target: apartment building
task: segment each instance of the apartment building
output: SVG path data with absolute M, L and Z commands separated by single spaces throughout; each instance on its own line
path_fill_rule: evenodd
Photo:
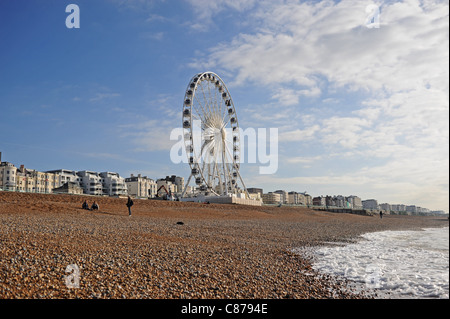
M 392 211 L 402 213 L 406 212 L 406 205 L 402 204 L 392 204 L 391 207 Z
M 84 170 L 85 171 L 78 171 L 75 175 L 79 177 L 78 178 L 80 185 L 83 189 L 85 194 L 92 195 L 104 195 L 103 189 L 102 178 L 99 174 L 100 173 L 96 172 Z
M 288 204 L 301 205 L 306 205 L 304 206 L 310 205 L 312 204 L 312 200 L 311 196 L 305 193 L 299 193 L 294 191 L 290 191 L 292 192 L 289 192 L 287 198 L 288 198 L 287 202 Z
M 157 183 L 152 179 L 151 179 L 146 176 L 142 176 L 139 173 L 136 177 L 132 173 L 131 176 L 127 178 L 125 178 L 125 182 L 128 190 L 128 194 L 134 197 L 148 198 L 152 198 L 156 197 L 157 191 Z
M 262 199 L 262 198 L 259 192 L 249 192 L 247 188 L 248 194 L 250 199 L 258 201 L 261 201 Z
M 410 215 L 417 214 L 418 212 L 417 207 L 414 205 L 407 205 L 406 207 L 406 211 L 408 215 Z
M 353 195 L 351 195 L 346 198 L 348 203 L 349 203 L 351 208 L 356 209 L 363 209 L 363 206 L 362 201 L 360 197 Z
M 298 193 L 294 191 L 290 191 L 289 193 L 288 191 L 288 196 L 287 203 L 290 204 L 298 204 L 299 200 L 298 199 Z
M 282 203 L 283 197 L 282 199 L 282 194 L 273 192 L 263 194 L 262 200 L 264 204 L 277 204 Z
M 53 188 L 58 188 L 62 187 L 66 184 L 74 184 L 82 188 L 85 194 L 92 195 L 102 195 L 115 196 L 126 195 L 128 194 L 125 179 L 121 177 L 118 173 L 108 172 L 102 172 L 100 173 L 86 170 L 82 171 L 77 171 L 62 169 L 45 172 L 50 174 L 54 174 Z
M 343 206 L 338 206 L 338 203 L 336 203 L 336 198 L 328 195 L 326 196 L 325 197 L 325 202 L 326 206 L 333 207 L 341 207 Z
M 60 187 L 69 182 L 77 183 L 78 185 L 80 184 L 80 180 L 76 172 L 77 171 L 62 169 L 58 169 L 60 170 L 53 170 L 47 171 L 44 173 L 53 174 L 53 188 L 55 188 Z
M 118 173 L 110 172 L 102 172 L 98 175 L 102 178 L 101 179 L 103 193 L 104 195 L 113 196 L 124 196 L 128 195 L 127 185 L 124 178 L 119 175 Z
M 263 194 L 263 189 L 261 188 L 247 188 L 248 193 L 251 194 L 257 194 L 255 193 L 259 194 L 259 198 L 261 198 L 262 200 Z
M 312 204 L 315 206 L 326 206 L 326 197 L 320 196 L 316 197 L 315 196 L 312 200 Z
M 170 194 L 171 195 L 175 194 L 177 191 L 177 186 L 170 181 L 170 180 L 163 179 L 159 179 L 156 181 L 157 185 L 157 197 L 163 197 Z
M 27 192 L 46 193 L 51 193 L 52 187 L 51 189 L 48 181 L 48 177 L 53 174 L 48 174 L 32 169 L 27 169 L 22 164 L 20 168 L 17 172 L 18 177 L 18 181 L 17 190 L 22 190 Z M 50 178 L 53 180 L 55 178 Z
M 376 210 L 380 208 L 379 207 L 377 200 L 373 199 L 369 199 L 367 200 L 363 200 L 362 202 L 364 210 L 365 209 L 372 209 Z
M 346 197 L 342 195 L 338 195 L 333 197 L 336 207 L 349 208 L 350 208 L 350 204 L 348 202 Z
M 281 203 L 287 204 L 288 202 L 288 192 L 284 190 L 276 190 L 274 193 L 280 194 L 281 198 Z
M 166 176 L 165 180 L 176 186 L 176 188 L 175 192 L 180 193 L 182 193 L 184 189 L 184 179 L 185 178 L 173 175 L 171 176 Z
M 6 162 L 1 162 L 1 152 L 0 154 L 0 189 L 11 190 L 16 190 L 17 180 L 17 169 L 12 163 Z
M 25 192 L 48 193 L 52 193 L 53 188 L 60 186 L 56 174 L 49 172 L 42 172 L 32 169 L 25 168 L 22 164 L 19 169 L 9 162 L 0 162 L 0 187 L 1 189 Z
M 83 188 L 80 187 L 77 183 L 73 182 L 68 182 L 63 185 L 64 186 L 54 188 L 52 191 L 54 193 L 59 193 L 72 194 L 81 195 L 84 193 Z

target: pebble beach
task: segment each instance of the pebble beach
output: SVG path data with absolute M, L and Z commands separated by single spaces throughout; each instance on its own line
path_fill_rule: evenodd
M 126 198 L 113 198 L 70 195 L 16 193 L 0 191 L 0 299 L 52 299 L 56 298 L 69 299 L 151 299 L 223 299 L 227 298 L 250 299 L 351 299 L 372 298 L 370 293 L 352 290 L 344 281 L 315 272 L 307 255 L 295 253 L 296 248 L 307 249 L 335 242 L 353 242 L 363 233 L 387 230 L 401 230 L 448 226 L 448 217 L 392 216 L 379 217 L 317 211 L 301 207 L 246 206 L 238 205 L 191 203 L 135 199 L 131 217 L 127 215 Z M 66 269 L 70 264 L 79 268 L 79 287 L 69 287 Z M 97 212 L 81 209 L 84 199 L 90 204 L 95 200 L 101 206 Z

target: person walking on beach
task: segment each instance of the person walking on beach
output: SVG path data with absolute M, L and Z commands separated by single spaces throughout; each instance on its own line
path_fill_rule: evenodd
M 382 219 L 383 213 L 381 210 L 379 214 L 380 215 L 380 219 Z
M 126 204 L 126 205 L 128 208 L 129 216 L 131 216 L 131 206 L 133 206 L 133 202 L 130 196 L 128 196 L 128 200 Z

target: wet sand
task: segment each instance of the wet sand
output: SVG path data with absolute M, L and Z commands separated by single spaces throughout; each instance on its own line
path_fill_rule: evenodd
M 298 247 L 311 247 L 329 242 L 353 241 L 366 232 L 389 230 L 416 229 L 449 225 L 447 217 L 391 216 L 376 217 L 315 211 L 306 208 L 228 205 L 173 202 L 150 200 L 134 200 L 131 218 L 127 214 L 126 199 L 69 195 L 25 194 L 0 191 L 0 298 L 128 298 L 161 298 L 165 299 L 192 298 L 238 298 L 261 299 L 296 298 L 301 299 L 346 298 L 366 298 L 370 295 L 350 291 L 344 282 L 314 272 L 307 257 L 293 253 L 290 249 Z M 68 265 L 75 265 L 80 269 L 79 288 L 71 288 L 66 285 L 75 283 L 65 271 Z M 100 205 L 99 212 L 80 209 L 85 198 L 90 205 L 95 199 Z

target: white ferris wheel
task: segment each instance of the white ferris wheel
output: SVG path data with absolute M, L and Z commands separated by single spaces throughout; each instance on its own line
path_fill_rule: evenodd
M 187 87 L 183 103 L 182 120 L 184 139 L 187 157 L 191 172 L 186 184 L 188 186 L 192 177 L 195 181 L 197 192 L 207 196 L 229 196 L 233 194 L 244 193 L 246 198 L 250 198 L 239 171 L 240 163 L 240 133 L 236 111 L 230 94 L 223 80 L 216 74 L 212 72 L 205 72 L 194 75 L 191 79 Z M 187 187 L 181 196 L 184 197 Z

